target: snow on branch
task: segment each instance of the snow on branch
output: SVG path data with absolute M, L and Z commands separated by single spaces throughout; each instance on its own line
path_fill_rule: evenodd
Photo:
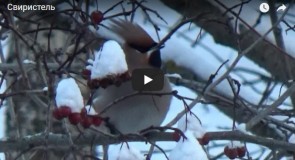
M 61 134 L 56 134 L 50 133 L 47 135 L 42 133 L 17 139 L 4 139 L 0 140 L 0 152 L 15 151 L 19 151 L 27 149 L 31 149 L 39 147 L 47 147 L 54 150 L 69 149 L 71 146 L 67 135 Z M 85 135 L 80 138 L 75 140 L 74 143 L 75 146 L 85 146 L 90 144 L 97 145 L 114 144 L 127 141 L 131 142 L 162 141 L 175 141 L 174 137 L 174 133 L 162 132 L 152 132 L 146 137 L 140 136 L 142 135 L 133 134 L 117 136 L 116 137 L 110 136 L 100 135 L 94 138 L 93 136 Z M 207 132 L 206 135 L 210 140 L 231 140 L 246 141 L 252 143 L 258 144 L 274 149 L 280 149 L 288 151 L 295 151 L 295 144 L 289 143 L 282 141 L 256 136 L 245 134 L 239 131 L 225 131 L 223 132 Z

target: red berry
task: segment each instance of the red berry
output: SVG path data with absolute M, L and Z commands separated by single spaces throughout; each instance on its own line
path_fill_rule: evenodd
M 91 71 L 87 69 L 84 69 L 82 72 L 82 76 L 85 78 L 90 78 L 91 74 Z
M 71 113 L 71 108 L 67 106 L 62 106 L 58 108 L 60 114 L 63 118 L 68 117 Z
M 95 89 L 99 88 L 99 80 L 95 79 L 91 80 L 88 80 L 87 85 L 88 85 L 90 89 Z
M 238 147 L 237 149 L 238 157 L 241 158 L 245 156 L 246 152 L 246 148 L 244 147 Z
M 130 77 L 130 74 L 127 70 L 125 73 L 121 74 L 119 78 L 120 78 L 123 82 L 128 80 L 132 77 Z
M 198 138 L 199 143 L 202 145 L 207 145 L 209 142 L 210 141 L 208 136 L 206 135 L 208 134 L 204 134 L 202 138 Z
M 99 80 L 98 84 L 99 82 L 99 86 L 100 86 L 105 89 L 107 86 L 112 84 L 112 80 L 107 78 L 106 78 Z
M 87 112 L 86 108 L 81 109 L 81 112 L 80 113 L 82 118 L 86 117 L 87 116 Z
M 81 125 L 85 128 L 89 128 L 90 127 L 92 123 L 92 119 L 88 116 L 86 116 L 82 118 L 81 121 Z
M 94 24 L 98 24 L 103 20 L 104 16 L 102 12 L 100 11 L 95 11 L 91 13 L 91 19 Z
M 177 142 L 180 140 L 181 136 L 178 132 L 173 132 L 173 136 L 172 134 L 173 138 L 173 140 Z
M 59 109 L 57 108 L 55 108 L 52 113 L 54 118 L 58 120 L 61 120 L 63 118 L 61 114 L 60 113 Z
M 236 148 L 229 148 L 227 145 L 224 149 L 224 154 L 230 159 L 234 159 L 238 157 L 238 153 Z
M 71 124 L 76 125 L 80 122 L 81 122 L 81 117 L 80 113 L 71 113 L 68 118 Z
M 101 122 L 102 124 L 103 119 L 101 117 L 97 116 L 91 116 L 92 122 L 93 125 L 96 126 L 100 126 Z

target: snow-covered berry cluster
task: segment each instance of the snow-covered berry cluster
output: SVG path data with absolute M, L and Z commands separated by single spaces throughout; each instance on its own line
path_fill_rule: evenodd
M 74 125 L 76 125 L 81 124 L 84 128 L 88 128 L 92 125 L 99 126 L 101 123 L 103 119 L 98 115 L 92 107 L 88 106 L 84 107 L 83 98 L 80 90 L 77 84 L 73 78 L 66 78 L 61 80 L 58 84 L 56 91 L 56 95 L 55 99 L 56 103 L 56 107 L 53 111 L 53 116 L 58 120 L 60 120 L 64 118 L 68 118 L 69 122 Z
M 110 40 L 106 42 L 105 42 L 103 46 L 99 51 L 95 52 L 95 59 L 89 59 L 88 61 L 89 65 L 86 68 L 82 73 L 83 76 L 88 79 L 88 85 L 91 89 L 95 89 L 100 87 L 105 88 L 110 85 L 113 85 L 120 86 L 122 82 L 126 81 L 130 79 L 130 74 L 128 71 L 128 67 L 126 61 L 124 52 L 121 47 L 116 41 Z
M 226 146 L 225 146 L 224 150 L 224 154 L 230 159 L 241 158 L 245 156 L 246 152 L 246 148 L 243 143 L 242 143 L 238 141 L 232 141 Z
M 108 155 L 110 160 L 141 160 L 145 159 L 145 158 L 136 147 L 131 144 L 123 143 L 124 144 L 111 145 L 109 149 Z
M 186 159 L 208 160 L 207 153 L 203 150 L 202 145 L 205 145 L 209 143 L 209 139 L 207 138 L 205 129 L 202 127 L 201 123 L 197 117 L 196 116 L 196 115 L 191 112 L 189 112 L 189 113 L 185 115 L 178 121 L 177 128 L 183 132 L 184 136 L 182 138 L 180 133 L 176 131 L 172 135 L 174 140 L 177 141 L 175 148 L 171 151 L 169 156 L 169 160 L 188 160 Z
M 209 143 L 209 139 L 204 128 L 202 126 L 199 119 L 191 112 L 181 118 L 178 122 L 178 127 L 182 132 L 191 131 L 193 133 L 194 137 L 198 139 L 199 143 L 202 145 L 207 145 Z
M 105 42 L 103 46 L 100 50 L 95 52 L 94 60 L 89 58 L 88 62 L 89 64 L 86 68 L 82 73 L 83 77 L 87 79 L 87 84 L 90 89 L 96 89 L 100 87 L 105 88 L 110 85 L 116 85 L 118 86 L 125 81 L 129 80 L 130 76 L 127 65 L 124 52 L 120 45 L 116 41 L 110 40 Z M 88 128 L 92 125 L 98 126 L 101 124 L 102 120 L 94 110 L 92 107 L 85 107 L 82 95 L 79 87 L 76 82 L 73 78 L 65 78 L 60 81 L 56 89 L 56 107 L 53 112 L 53 116 L 58 120 L 65 118 L 67 118 L 71 124 L 76 125 L 81 124 L 84 128 Z M 94 12 L 92 15 L 93 20 L 96 24 L 100 20 L 99 13 Z
M 84 128 L 88 128 L 92 125 L 96 126 L 100 126 L 101 122 L 102 124 L 103 119 L 99 116 L 98 115 L 91 106 L 87 105 L 84 109 L 83 108 L 80 114 L 81 120 L 80 118 L 80 123 Z
M 201 145 L 196 139 L 192 131 L 191 130 L 187 130 L 184 134 L 186 138 L 178 141 L 174 149 L 172 149 L 171 153 L 170 151 L 169 160 L 208 160 L 207 154 L 206 153 L 203 149 Z

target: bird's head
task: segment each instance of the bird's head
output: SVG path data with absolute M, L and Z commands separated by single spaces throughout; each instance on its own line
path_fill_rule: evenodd
M 129 68 L 131 70 L 138 68 L 143 68 L 150 67 L 161 68 L 162 61 L 161 60 L 160 50 L 153 50 L 151 51 L 157 44 L 151 37 L 143 28 L 138 25 L 128 21 L 122 20 L 112 20 L 111 29 L 114 32 L 119 36 L 125 41 L 123 48 L 126 56 L 126 60 Z

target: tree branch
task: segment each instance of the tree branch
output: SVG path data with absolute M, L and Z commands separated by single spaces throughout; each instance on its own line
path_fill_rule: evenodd
M 21 70 L 19 68 L 19 65 L 15 63 L 0 63 L 0 71 L 8 71 L 10 70 L 17 71 Z M 37 64 L 30 63 L 27 63 L 23 64 L 23 66 L 24 70 L 28 70 L 33 69 L 37 67 Z M 60 66 L 59 64 L 55 63 L 47 63 L 48 68 L 52 70 L 55 70 L 59 68 Z M 82 66 L 79 64 L 72 64 L 70 68 L 74 70 L 77 70 L 82 69 Z
M 240 25 L 241 34 L 234 33 L 234 27 L 228 24 L 232 17 L 227 16 L 217 7 L 212 4 L 206 0 L 196 0 L 192 1 L 180 0 L 161 0 L 164 4 L 170 7 L 175 10 L 181 14 L 185 17 L 191 17 L 206 13 L 210 10 L 210 14 L 205 14 L 200 21 L 200 19 L 195 19 L 193 22 L 200 27 L 212 35 L 216 43 L 226 46 L 230 47 L 238 51 L 239 47 L 243 50 L 255 42 L 261 35 L 247 24 L 244 24 L 245 26 Z M 278 47 L 270 43 L 268 40 L 264 39 L 263 41 L 258 44 L 247 54 L 245 56 L 253 61 L 273 75 L 277 80 L 284 82 L 288 81 L 291 77 L 285 74 L 286 69 L 285 58 L 289 60 L 290 64 L 290 68 L 292 76 L 295 77 L 295 59 L 282 50 Z M 229 12 L 235 16 L 233 11 L 230 10 Z M 240 40 L 240 46 L 237 42 L 237 40 Z M 271 54 L 272 58 L 268 58 Z M 234 18 L 240 18 L 239 16 Z
M 20 139 L 9 139 L 0 141 L 0 152 L 14 151 L 19 150 L 24 150 L 36 148 L 42 149 L 45 145 L 45 141 L 47 141 L 47 147 L 53 150 L 69 149 L 71 146 L 68 140 L 68 136 L 64 134 L 56 134 L 50 133 L 47 137 L 40 133 L 32 136 L 27 136 Z M 75 147 L 80 147 L 87 146 L 90 144 L 97 145 L 101 145 L 114 144 L 128 141 L 129 142 L 135 142 L 158 141 L 156 142 L 165 141 L 174 141 L 174 134 L 170 132 L 154 132 L 145 137 L 139 135 L 133 134 L 117 136 L 115 137 L 100 135 L 94 138 L 93 136 L 87 135 L 82 136 L 74 142 Z M 272 149 L 282 149 L 288 151 L 295 151 L 295 144 L 288 143 L 283 141 L 256 136 L 245 134 L 239 131 L 224 131 L 222 132 L 207 132 L 205 137 L 212 141 L 215 140 L 236 140 L 241 141 L 258 144 L 268 147 Z

